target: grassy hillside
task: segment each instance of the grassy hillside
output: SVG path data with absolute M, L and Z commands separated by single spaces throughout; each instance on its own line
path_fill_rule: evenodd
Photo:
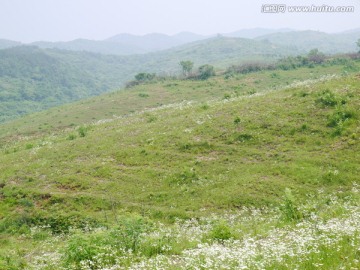
M 301 51 L 306 52 L 312 49 L 317 48 L 321 51 L 327 53 L 352 52 L 357 51 L 356 41 L 360 38 L 360 31 L 355 31 L 350 33 L 328 34 L 323 32 L 311 31 L 292 31 L 294 32 L 275 33 L 255 38 L 258 40 L 267 40 L 274 44 L 283 46 L 287 46 L 290 48 L 295 48 Z
M 228 77 L 227 75 L 219 76 L 206 82 L 189 80 L 179 80 L 167 79 L 156 81 L 146 85 L 139 85 L 129 89 L 121 90 L 90 99 L 86 100 L 23 117 L 15 121 L 3 124 L 0 130 L 0 142 L 12 140 L 12 136 L 37 136 L 41 134 L 72 127 L 95 122 L 105 119 L 111 119 L 125 115 L 129 115 L 142 110 L 185 101 L 196 101 L 200 102 L 209 99 L 213 99 L 224 98 L 224 96 L 234 96 L 249 92 L 256 93 L 260 93 L 266 90 L 275 89 L 289 85 L 296 81 L 301 81 L 311 79 L 317 79 L 323 76 L 335 74 L 346 74 L 358 71 L 360 67 L 358 62 L 349 61 L 346 65 L 340 64 L 298 68 L 293 70 L 275 70 L 246 74 L 240 74 Z
M 126 81 L 130 80 L 139 72 L 147 72 L 171 75 L 178 75 L 180 71 L 179 62 L 185 59 L 189 59 L 195 62 L 196 66 L 207 63 L 215 64 L 220 67 L 225 67 L 226 64 L 243 62 L 251 58 L 261 60 L 272 61 L 291 52 L 264 42 L 230 38 L 216 38 L 171 50 L 151 54 L 127 56 L 113 56 L 82 52 L 77 52 L 57 50 L 45 50 L 34 47 L 23 46 L 4 50 L 0 50 L 0 122 L 6 121 L 28 113 L 41 110 L 120 88 Z
M 194 269 L 201 267 L 208 269 L 248 267 L 252 269 L 322 269 L 359 267 L 357 252 L 359 240 L 358 228 L 359 138 L 360 75 L 346 75 L 346 65 L 287 71 L 263 72 L 226 78 L 221 76 L 205 81 L 170 81 L 138 86 L 134 89 L 109 95 L 48 112 L 48 117 L 58 116 L 57 121 L 67 121 L 64 110 L 80 118 L 74 127 L 56 131 L 52 127 L 34 137 L 23 136 L 23 132 L 11 131 L 1 146 L 0 159 L 1 199 L 0 203 L 1 261 L 0 266 L 6 269 L 155 269 Z M 117 112 L 123 116 L 96 122 L 90 125 L 80 125 L 88 119 L 85 115 L 104 116 L 94 110 L 103 102 L 113 108 L 124 107 Z M 161 96 L 168 105 L 153 109 L 158 103 Z M 39 122 L 47 119 L 45 114 L 38 114 Z M 131 107 L 138 111 L 124 116 Z M 34 128 L 40 124 L 32 117 Z

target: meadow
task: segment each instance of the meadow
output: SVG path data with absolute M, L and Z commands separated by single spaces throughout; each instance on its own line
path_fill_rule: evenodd
M 359 237 L 359 150 L 360 64 L 357 59 L 342 62 L 287 70 L 266 70 L 245 74 L 221 74 L 204 81 L 166 78 L 42 112 L 0 125 L 0 269 L 284 269 L 356 269 L 360 268 Z

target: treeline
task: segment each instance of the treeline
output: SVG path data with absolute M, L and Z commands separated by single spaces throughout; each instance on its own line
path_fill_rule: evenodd
M 351 61 L 360 59 L 360 53 L 353 53 L 333 55 L 333 56 L 326 55 L 317 49 L 313 49 L 305 56 L 300 55 L 298 56 L 290 56 L 280 59 L 274 63 L 252 62 L 243 63 L 239 65 L 233 65 L 229 67 L 224 71 L 220 73 L 227 78 L 237 74 L 244 74 L 268 70 L 291 70 L 303 67 L 313 68 L 317 65 L 333 65 L 342 64 L 351 66 Z M 182 74 L 178 76 L 159 76 L 154 73 L 139 73 L 135 76 L 135 80 L 130 81 L 126 85 L 127 89 L 136 85 L 152 82 L 161 81 L 168 79 L 200 80 L 205 80 L 216 75 L 215 68 L 211 65 L 208 64 L 200 66 L 196 71 L 193 71 L 194 62 L 188 60 L 179 62 L 179 64 L 182 70 Z
M 135 80 L 130 81 L 126 84 L 126 88 L 130 88 L 136 85 L 142 84 L 150 82 L 161 81 L 167 79 L 184 79 L 201 80 L 205 80 L 211 77 L 216 75 L 214 66 L 207 64 L 203 65 L 198 68 L 196 72 L 192 71 L 193 66 L 193 62 L 189 61 L 183 61 L 179 63 L 183 70 L 182 76 L 159 76 L 155 73 L 139 73 L 135 76 Z
M 296 69 L 302 67 L 307 67 L 311 68 L 316 66 L 314 65 L 326 65 L 345 64 L 352 60 L 360 59 L 360 53 L 344 54 L 332 56 L 328 56 L 320 52 L 316 48 L 315 50 L 310 51 L 308 55 L 304 56 L 291 56 L 278 60 L 277 62 L 268 64 L 269 63 L 252 62 L 246 63 L 239 65 L 232 65 L 225 71 L 225 75 L 230 76 L 233 74 L 244 74 L 266 70 L 291 70 Z

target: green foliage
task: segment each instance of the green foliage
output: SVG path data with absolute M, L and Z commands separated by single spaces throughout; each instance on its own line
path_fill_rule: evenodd
M 191 72 L 193 68 L 194 64 L 192 61 L 186 60 L 188 61 L 182 61 L 178 64 L 181 66 L 182 70 L 184 76 L 188 76 Z
M 138 86 L 131 90 L 109 95 L 35 115 L 1 128 L 0 177 L 0 209 L 5 218 L 0 221 L 1 237 L 10 241 L 0 243 L 4 252 L 13 255 L 11 264 L 21 258 L 29 262 L 39 256 L 33 256 L 34 249 L 44 262 L 43 250 L 61 266 L 70 269 L 105 269 L 119 267 L 127 268 L 162 253 L 165 261 L 173 254 L 181 256 L 189 249 L 216 243 L 219 247 L 241 237 L 242 231 L 255 239 L 267 239 L 267 234 L 282 228 L 295 228 L 295 221 L 301 221 L 304 212 L 302 206 L 320 187 L 325 195 L 335 190 L 342 190 L 341 196 L 349 198 L 349 192 L 359 173 L 357 153 L 359 149 L 357 132 L 359 99 L 359 79 L 355 76 L 333 77 L 321 77 L 322 74 L 341 73 L 343 66 L 315 66 L 314 69 L 302 68 L 288 71 L 278 70 L 279 78 L 271 78 L 271 71 L 237 75 L 225 81 L 222 75 L 205 81 L 189 80 L 176 80 Z M 264 210 L 265 216 L 259 217 L 260 222 L 245 222 L 234 226 L 233 215 L 239 212 L 245 215 L 254 208 L 256 217 Z M 152 231 L 147 222 L 132 218 L 128 223 L 122 214 L 139 216 L 161 222 L 163 230 Z M 92 128 L 84 138 L 71 142 L 66 139 L 74 132 L 79 137 L 76 126 Z M 212 226 L 204 221 L 213 214 L 229 219 L 224 226 Z M 283 220 L 279 220 L 274 205 L 279 205 L 284 187 L 289 187 L 296 196 L 296 201 L 290 191 L 284 198 L 281 210 Z M 329 121 L 345 127 L 342 137 L 328 136 L 336 127 L 327 126 Z M 223 101 L 223 94 L 238 91 L 239 98 Z M 109 119 L 113 114 L 126 116 L 90 125 L 96 119 Z M 160 110 L 153 110 L 160 95 L 165 106 Z M 192 230 L 187 221 L 204 226 L 202 230 Z M 249 97 L 246 92 L 252 89 L 262 95 Z M 34 233 L 34 227 L 47 226 L 42 232 Z M 24 245 L 24 254 L 11 252 Z M 26 151 L 26 144 L 37 146 L 34 150 Z M 179 228 L 177 219 L 184 219 L 185 225 Z M 138 93 L 150 93 L 149 98 L 141 98 Z M 195 231 L 196 237 L 182 238 Z M 193 100 L 192 104 L 179 103 L 183 100 Z M 94 112 L 89 118 L 83 117 L 88 111 Z M 266 206 L 271 212 L 276 212 L 274 217 L 266 212 Z M 71 129 L 61 128 L 75 122 Z M 157 121 L 146 123 L 154 115 Z M 317 74 L 320 80 L 309 80 Z M 51 123 L 55 128 L 46 127 L 45 123 Z M 202 109 L 204 102 L 211 105 Z M 141 113 L 129 114 L 130 110 Z M 65 254 L 61 259 L 58 252 Z
M 78 133 L 80 137 L 85 137 L 88 131 L 88 128 L 84 126 L 80 126 L 78 129 Z
M 323 91 L 318 95 L 320 96 L 316 99 L 316 103 L 321 105 L 325 107 L 332 107 L 336 106 L 339 102 L 339 98 L 337 97 L 336 96 L 333 92 L 328 89 L 324 91 Z
M 213 66 L 211 65 L 206 64 L 199 67 L 198 72 L 198 78 L 201 80 L 205 80 L 213 76 L 215 76 L 215 71 Z
M 314 63 L 319 64 L 323 63 L 325 60 L 325 54 L 321 52 L 317 49 L 313 49 L 308 53 L 307 57 L 309 61 Z
M 238 142 L 242 142 L 242 143 L 253 140 L 254 139 L 253 135 L 245 133 L 241 133 L 243 134 L 238 134 L 235 136 L 235 140 L 233 141 Z
M 342 106 L 338 106 L 334 112 L 330 115 L 328 117 L 328 121 L 327 126 L 330 127 L 335 128 L 334 132 L 331 134 L 334 136 L 341 136 L 347 125 L 349 120 L 357 118 L 357 113 Z
M 150 81 L 154 79 L 156 75 L 153 73 L 137 73 L 139 74 L 135 75 L 135 80 L 139 82 L 143 82 Z
M 0 67 L 0 123 L 28 113 L 42 110 L 88 97 L 100 94 L 111 90 L 120 86 L 119 80 L 124 80 L 125 77 L 119 69 L 115 67 L 119 59 L 115 60 L 104 56 L 98 56 L 86 53 L 74 53 L 65 51 L 51 50 L 43 50 L 36 47 L 28 46 L 21 46 L 0 51 L 0 56 L 1 60 Z
M 138 252 L 140 238 L 141 234 L 147 231 L 149 225 L 147 223 L 144 219 L 140 218 L 125 218 L 120 220 L 118 224 L 118 228 L 111 232 L 111 237 L 116 240 L 118 246 L 126 250 L 130 250 L 134 252 Z
M 139 97 L 145 98 L 149 97 L 149 94 L 145 93 L 139 93 Z
M 228 225 L 226 221 L 220 220 L 220 221 L 213 225 L 213 226 L 209 234 L 209 238 L 213 240 L 222 241 L 227 240 L 233 237 L 230 226 Z
M 101 245 L 102 239 L 96 236 L 89 237 L 85 237 L 81 235 L 75 235 L 69 240 L 65 250 L 63 259 L 65 267 L 70 267 L 76 269 L 83 269 L 82 261 L 86 264 L 94 260 L 96 256 L 101 250 Z M 95 265 L 93 267 L 89 265 L 91 269 L 95 269 L 99 268 Z
M 76 135 L 74 134 L 69 134 L 69 137 L 68 135 L 67 140 L 75 140 L 76 139 Z
M 234 124 L 236 124 L 236 125 L 240 123 L 241 121 L 242 120 L 238 117 L 237 116 L 234 120 Z
M 170 184 L 184 185 L 188 185 L 194 183 L 199 180 L 199 177 L 196 172 L 194 168 L 189 168 L 191 169 L 186 169 L 182 172 L 181 173 L 177 173 L 171 176 L 169 180 Z
M 283 203 L 280 209 L 283 215 L 283 218 L 287 221 L 296 221 L 300 220 L 302 216 L 296 205 L 295 197 L 293 196 L 292 191 L 288 188 L 285 189 L 285 194 Z

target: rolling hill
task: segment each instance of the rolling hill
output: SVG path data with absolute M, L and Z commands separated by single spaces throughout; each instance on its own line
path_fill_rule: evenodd
M 42 50 L 36 47 L 22 46 L 4 50 L 0 50 L 0 116 L 0 122 L 8 120 L 30 112 L 38 111 L 47 108 L 106 92 L 121 86 L 126 74 L 119 66 L 122 60 L 121 58 L 116 64 L 113 58 L 89 53 L 76 53 L 51 50 Z
M 282 71 L 264 71 L 227 77 L 222 75 L 203 81 L 175 80 L 170 79 L 137 86 L 129 90 L 98 97 L 24 118 L 32 128 L 55 125 L 37 133 L 30 134 L 13 127 L 1 142 L 0 161 L 0 267 L 7 269 L 158 269 L 177 269 L 203 267 L 206 259 L 206 269 L 217 269 L 220 264 L 229 268 L 277 269 L 298 267 L 305 269 L 306 265 L 324 265 L 323 269 L 340 266 L 356 268 L 359 264 L 356 256 L 358 247 L 351 239 L 358 242 L 359 198 L 358 192 L 359 158 L 359 63 L 354 61 L 352 70 L 344 63 Z M 67 127 L 59 126 L 70 117 L 79 121 Z M 100 118 L 89 124 L 87 118 L 92 115 Z M 117 116 L 109 117 L 117 111 Z
M 32 43 L 29 45 L 37 46 L 44 49 L 53 48 L 64 50 L 78 51 L 82 51 L 98 53 L 109 55 L 123 55 L 142 54 L 169 49 L 178 46 L 195 41 L 206 39 L 206 37 L 188 32 L 182 32 L 172 36 L 156 33 L 140 36 L 129 34 L 119 34 L 104 40 L 96 40 L 78 39 L 66 42 L 47 42 L 41 41 Z
M 360 31 L 355 30 L 348 32 L 344 32 L 336 34 L 328 34 L 323 32 L 313 31 L 296 31 L 280 33 L 275 33 L 258 37 L 255 39 L 260 40 L 267 40 L 275 44 L 292 48 L 296 48 L 302 52 L 306 52 L 312 49 L 316 48 L 323 52 L 332 54 L 336 53 L 351 52 L 357 51 L 356 41 L 360 38 Z
M 118 89 L 140 72 L 157 73 L 161 75 L 178 75 L 180 71 L 179 62 L 183 60 L 192 60 L 195 64 L 195 68 L 203 64 L 213 64 L 222 69 L 229 65 L 252 60 L 273 61 L 283 56 L 296 53 L 280 46 L 276 46 L 267 42 L 233 38 L 218 37 L 189 44 L 159 52 L 140 55 L 122 56 L 106 55 L 84 52 L 67 51 L 55 49 L 44 49 L 28 46 L 22 46 L 4 50 L 0 50 L 0 122 L 12 119 L 21 115 L 77 100 L 83 98 Z
M 0 39 L 0 49 L 4 49 L 13 47 L 18 46 L 19 46 L 22 44 L 19 42 L 3 39 Z

